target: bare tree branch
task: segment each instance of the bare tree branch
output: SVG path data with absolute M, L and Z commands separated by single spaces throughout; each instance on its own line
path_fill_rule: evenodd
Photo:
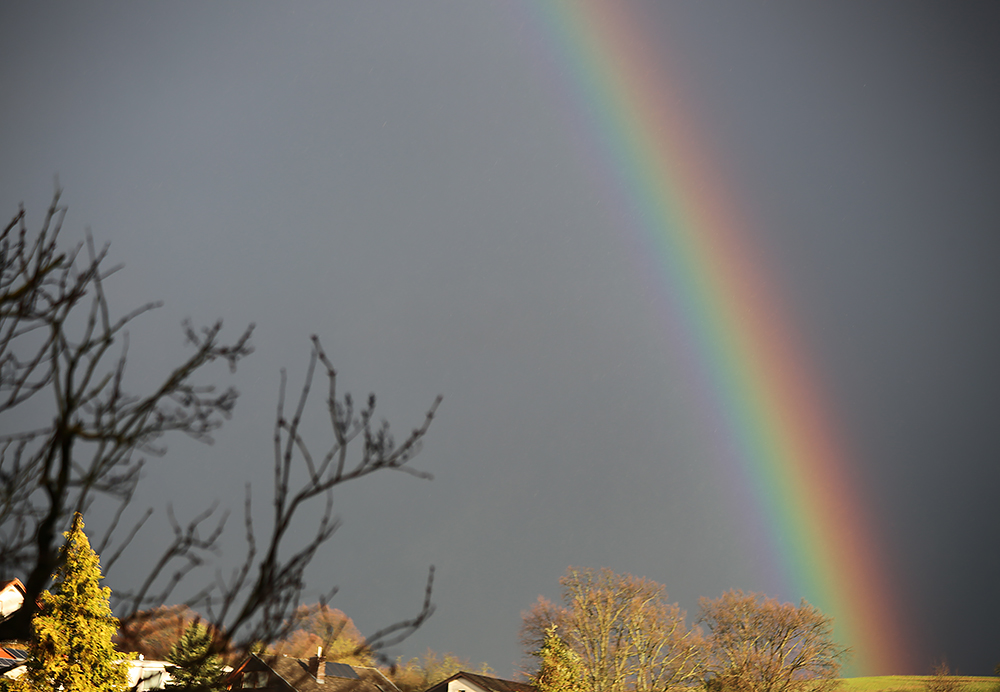
M 291 420 L 285 417 L 287 376 L 282 371 L 273 439 L 274 489 L 271 533 L 256 565 L 257 543 L 250 518 L 248 494 L 246 522 L 248 550 L 247 558 L 228 583 L 221 582 L 214 603 L 213 625 L 222 632 L 231 633 L 247 628 L 239 641 L 243 647 L 254 641 L 272 641 L 287 634 L 294 625 L 288 617 L 299 605 L 305 582 L 304 572 L 320 547 L 332 537 L 341 523 L 333 513 L 333 491 L 335 487 L 383 469 L 411 470 L 407 465 L 419 450 L 421 440 L 429 428 L 441 399 L 437 397 L 426 413 L 423 425 L 412 431 L 402 445 L 396 446 L 386 422 L 374 427 L 375 397 L 371 396 L 367 407 L 355 414 L 350 394 L 338 401 L 336 391 L 336 374 L 317 337 L 313 336 L 313 347 L 304 381 Z M 299 431 L 318 363 L 325 369 L 329 385 L 328 401 L 333 439 L 322 458 L 313 453 Z M 314 498 L 323 498 L 324 507 L 311 538 L 305 546 L 287 556 L 280 553 L 298 511 Z M 379 634 L 380 642 L 393 632 L 409 632 L 425 620 L 433 609 L 428 602 L 416 618 L 391 626 Z M 364 441 L 357 464 L 350 468 L 346 467 L 349 442 L 359 438 Z M 300 487 L 293 487 L 293 471 L 297 456 L 303 460 L 307 477 Z M 429 474 L 413 471 L 418 477 L 429 478 Z
M 232 372 L 251 351 L 252 324 L 232 342 L 222 341 L 222 322 L 198 329 L 188 321 L 182 325 L 189 355 L 149 392 L 125 391 L 129 325 L 161 303 L 149 302 L 118 318 L 112 313 L 104 282 L 121 267 L 106 268 L 109 246 L 97 247 L 88 229 L 84 242 L 63 252 L 58 240 L 66 214 L 57 188 L 38 233 L 29 233 L 23 207 L 0 232 L 0 418 L 0 521 L 0 574 L 24 573 L 25 606 L 0 624 L 0 639 L 27 639 L 39 594 L 47 587 L 57 564 L 62 532 L 73 515 L 99 503 L 111 506 L 113 517 L 99 548 L 111 552 L 104 569 L 112 569 L 153 513 L 148 509 L 119 542 L 114 538 L 124 512 L 131 505 L 147 458 L 163 456 L 165 436 L 177 432 L 206 443 L 232 412 L 239 394 L 233 387 L 219 392 L 205 377 L 208 365 L 224 361 Z M 422 423 L 397 446 L 386 422 L 374 423 L 375 397 L 371 394 L 365 407 L 356 408 L 350 395 L 336 396 L 336 373 L 315 335 L 307 373 L 290 420 L 285 417 L 286 375 L 282 372 L 274 431 L 273 519 L 266 536 L 259 541 L 254 529 L 249 484 L 244 510 L 245 558 L 226 580 L 220 573 L 188 602 L 207 608 L 215 642 L 210 653 L 280 638 L 294 626 L 294 614 L 303 594 L 306 568 L 341 524 L 333 512 L 333 489 L 382 469 L 403 471 L 424 479 L 431 476 L 410 466 L 440 402 L 440 396 L 430 406 Z M 181 584 L 219 552 L 228 514 L 214 505 L 184 524 L 168 505 L 166 516 L 174 536 L 135 590 L 114 592 L 125 629 L 144 622 L 143 609 L 164 604 Z M 331 440 L 321 452 L 314 452 L 301 433 L 302 421 L 318 366 L 327 374 Z M 432 567 L 424 602 L 417 616 L 380 630 L 367 643 L 372 647 L 391 645 L 414 630 L 431 614 Z M 324 506 L 305 546 L 290 550 L 288 538 L 296 520 L 314 500 Z M 46 412 L 50 422 L 20 430 L 5 422 L 28 402 Z M 347 452 L 353 441 L 356 452 L 351 460 Z

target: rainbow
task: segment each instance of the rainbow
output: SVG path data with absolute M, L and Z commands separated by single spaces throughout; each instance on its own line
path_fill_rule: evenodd
M 717 160 L 690 116 L 690 102 L 669 75 L 662 48 L 646 37 L 634 4 L 593 0 L 528 0 L 525 4 L 555 66 L 556 80 L 567 93 L 571 116 L 581 127 L 605 183 L 613 186 L 624 213 L 623 224 L 639 234 L 664 288 L 672 317 L 679 322 L 700 369 L 699 378 L 714 416 L 723 422 L 721 448 L 732 450 L 770 535 L 780 569 L 794 592 L 834 617 L 836 638 L 853 649 L 852 673 L 870 675 L 906 672 L 910 670 L 888 573 L 870 531 L 871 524 L 847 455 L 840 447 L 813 374 L 789 324 L 779 294 L 768 282 L 765 263 L 755 253 L 731 193 L 712 165 Z

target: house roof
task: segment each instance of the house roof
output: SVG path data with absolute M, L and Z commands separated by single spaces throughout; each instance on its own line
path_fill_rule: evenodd
M 28 653 L 27 649 L 23 648 L 23 644 L 7 641 L 5 642 L 0 642 L 0 675 L 7 678 L 14 677 L 18 674 L 17 669 L 23 670 Z
M 284 656 L 272 656 L 260 657 L 252 654 L 245 662 L 236 668 L 233 675 L 249 670 L 259 670 L 266 667 L 273 671 L 294 692 L 399 692 L 395 685 L 384 676 L 378 669 L 330 662 L 326 662 L 324 683 L 320 683 L 309 673 L 307 661 Z
M 10 658 L 2 658 L 0 661 L 0 675 L 3 675 L 17 667 L 24 665 L 24 661 Z
M 472 673 L 461 671 L 429 688 L 424 692 L 447 692 L 449 683 L 458 679 L 464 679 L 489 692 L 537 692 L 536 688 L 529 683 L 513 681 Z

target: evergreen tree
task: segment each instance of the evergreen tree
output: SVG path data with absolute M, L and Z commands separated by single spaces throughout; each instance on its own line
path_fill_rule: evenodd
M 557 626 L 552 626 L 546 629 L 543 643 L 537 654 L 540 660 L 539 673 L 532 679 L 539 692 L 583 692 L 584 688 L 583 680 L 585 676 L 579 655 L 575 653 L 557 633 Z
M 129 664 L 111 643 L 119 624 L 109 605 L 110 589 L 99 585 L 102 578 L 98 555 L 92 550 L 85 532 L 82 516 L 76 512 L 71 530 L 65 533 L 66 542 L 61 551 L 59 566 L 53 576 L 53 592 L 43 591 L 41 609 L 32 622 L 32 633 L 26 672 L 12 686 L 18 692 L 49 692 L 56 689 L 65 692 L 125 692 L 128 688 Z
M 173 647 L 166 659 L 177 666 L 170 671 L 171 679 L 167 686 L 191 690 L 211 690 L 220 688 L 223 669 L 223 664 L 219 655 L 212 653 L 213 636 L 211 630 L 203 623 L 195 621 L 188 626 L 181 638 Z

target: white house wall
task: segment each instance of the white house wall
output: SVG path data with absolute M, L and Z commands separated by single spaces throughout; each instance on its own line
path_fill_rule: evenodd
M 23 602 L 23 596 L 18 588 L 14 585 L 10 585 L 0 593 L 0 619 L 2 619 L 19 609 Z

